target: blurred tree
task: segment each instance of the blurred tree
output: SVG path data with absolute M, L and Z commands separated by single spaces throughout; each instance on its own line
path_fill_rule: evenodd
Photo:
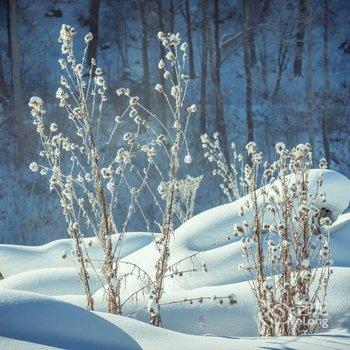
M 203 135 L 206 131 L 206 124 L 207 102 L 206 98 L 207 90 L 207 76 L 208 54 L 208 24 L 209 20 L 208 13 L 208 0 L 201 0 L 202 14 L 202 37 L 201 70 L 200 93 L 200 131 Z
M 175 12 L 174 1 L 172 0 L 170 0 L 169 16 L 169 31 L 172 33 L 176 32 L 175 31 L 175 18 L 176 14 Z
M 156 2 L 156 6 L 158 22 L 158 30 L 164 33 L 165 32 L 164 17 L 164 13 L 163 4 L 162 0 L 155 0 Z M 167 125 L 168 121 L 167 119 L 166 112 L 165 102 L 163 96 L 162 96 L 158 94 L 157 96 L 159 105 L 159 113 L 163 122 L 164 125 Z M 161 42 L 159 42 L 159 51 L 160 53 L 159 58 L 164 58 L 165 56 L 165 49 Z M 165 84 L 164 72 L 161 70 L 159 70 L 160 82 L 160 83 L 163 87 Z M 175 75 L 173 73 L 173 79 L 175 79 Z
M 329 66 L 329 27 L 330 19 L 329 21 L 330 13 L 330 5 L 329 0 L 324 0 L 324 5 L 323 24 L 324 28 L 323 43 L 323 59 L 324 81 L 324 106 L 322 122 L 322 131 L 325 157 L 329 165 L 330 163 L 330 152 L 329 129 L 328 121 L 329 117 L 329 109 L 330 89 Z
M 89 0 L 89 18 L 88 16 L 89 28 L 90 32 L 93 34 L 94 38 L 90 43 L 89 45 L 87 58 L 88 58 L 89 65 L 93 57 L 97 60 L 97 50 L 99 43 L 99 18 L 100 0 Z
M 257 40 L 257 50 L 260 63 L 260 67 L 262 87 L 262 91 L 261 96 L 262 94 L 263 99 L 267 100 L 269 95 L 268 89 L 267 60 L 268 60 L 267 53 L 267 39 L 266 41 L 267 34 L 266 30 L 263 26 L 259 32 L 259 34 L 261 41 Z M 261 16 L 261 21 L 263 22 L 267 21 L 268 17 L 268 11 L 270 3 L 270 0 L 264 0 L 262 5 Z
M 164 33 L 165 31 L 164 21 L 163 16 L 163 5 L 162 0 L 156 0 L 157 11 L 158 25 L 158 30 Z M 161 42 L 159 42 L 160 54 L 159 58 L 164 58 L 165 54 L 165 50 L 164 47 Z M 160 78 L 160 83 L 163 87 L 165 83 L 165 79 L 163 75 L 163 71 L 161 70 L 159 70 Z
M 277 96 L 281 86 L 282 75 L 287 68 L 290 55 L 289 56 L 290 43 L 292 39 L 294 25 L 292 20 L 292 16 L 288 16 L 284 19 L 282 19 L 278 26 L 279 28 L 278 54 L 277 57 L 277 76 L 273 93 L 272 97 L 273 101 L 276 101 Z M 289 8 L 287 8 L 282 12 L 287 12 Z
M 305 30 L 306 10 L 307 12 L 306 5 L 306 1 L 308 0 L 299 0 L 298 15 L 298 26 L 296 36 L 296 47 L 295 52 L 294 67 L 293 74 L 294 72 L 294 77 L 301 76 L 302 74 L 302 59 L 304 42 Z
M 186 23 L 187 41 L 188 45 L 189 65 L 189 73 L 190 79 L 195 79 L 196 77 L 195 69 L 194 54 L 193 44 L 192 29 L 193 24 L 192 23 L 192 17 L 190 9 L 190 4 L 189 0 L 185 0 L 184 3 L 184 7 L 180 6 L 181 11 Z
M 249 0 L 242 0 L 243 14 L 243 40 L 244 60 L 244 64 L 246 83 L 246 103 L 247 137 L 247 143 L 254 140 L 254 124 L 253 120 L 252 97 L 252 76 L 251 72 L 252 62 L 250 46 L 250 40 L 251 36 L 249 22 L 250 24 L 249 15 Z
M 8 93 L 9 88 L 6 81 L 5 77 L 4 68 L 4 62 L 2 57 L 5 52 L 5 50 L 1 50 L 0 53 L 0 102 L 4 107 L 8 102 Z M 0 1 L 0 10 L 2 11 L 6 11 L 6 18 L 10 19 L 9 18 L 8 13 L 9 15 L 9 2 L 7 1 Z M 9 26 L 8 24 L 7 28 L 4 26 L 0 26 L 1 36 L 6 38 L 6 34 L 10 34 L 9 33 Z M 9 48 L 9 45 L 6 46 Z M 9 20 L 8 23 L 9 24 Z
M 255 37 L 255 32 L 254 32 L 257 27 L 259 23 L 260 11 L 261 0 L 249 0 L 248 3 L 249 10 L 248 8 L 249 15 L 247 27 L 249 28 L 247 35 L 248 35 L 248 39 L 250 54 L 251 60 L 250 58 L 250 63 L 252 68 L 256 66 L 257 58 L 256 59 Z
M 306 85 L 307 114 L 306 123 L 306 128 L 309 133 L 309 142 L 313 151 L 315 151 L 314 143 L 315 145 L 313 114 L 313 66 L 312 68 L 313 60 L 313 51 L 312 32 L 312 28 L 313 24 L 311 6 L 309 0 L 305 0 L 306 12 L 306 26 L 305 28 L 307 32 L 307 45 L 306 49 L 307 59 Z
M 214 0 L 214 34 L 211 29 L 212 25 L 210 22 L 208 26 L 210 65 L 211 63 L 211 74 L 215 100 L 216 119 L 215 120 L 216 124 L 216 128 L 220 135 L 221 143 L 225 157 L 229 162 L 230 156 L 229 147 L 229 143 L 227 137 L 227 129 L 225 121 L 224 112 L 224 106 L 221 88 L 221 78 L 220 74 L 221 66 L 220 33 L 220 17 L 219 0 Z
M 147 11 L 147 0 L 139 0 L 139 6 L 141 21 L 142 30 L 141 34 L 142 44 L 142 58 L 143 76 L 142 80 L 143 86 L 144 105 L 148 108 L 150 107 L 151 99 L 151 95 L 150 72 L 149 68 L 148 47 L 148 34 Z
M 17 138 L 17 161 L 23 160 L 23 145 L 24 147 L 23 133 L 19 133 L 19 127 L 23 125 L 23 99 L 22 95 L 21 74 L 21 65 L 20 56 L 21 58 L 19 39 L 18 40 L 17 15 L 17 0 L 10 0 L 9 2 L 10 6 L 9 7 L 10 13 L 9 17 L 10 21 L 10 42 L 9 44 L 11 48 L 11 61 L 12 83 L 15 127 L 14 132 Z
M 0 13 L 5 14 L 4 18 L 6 18 L 6 25 L 0 26 L 0 33 L 2 38 L 7 37 L 7 42 L 6 44 L 7 50 L 1 50 L 0 53 L 0 103 L 2 107 L 3 115 L 3 125 L 1 125 L 1 129 L 7 133 L 7 136 L 10 136 L 14 131 L 13 125 L 15 124 L 14 116 L 11 117 L 12 105 L 11 101 L 12 99 L 12 95 L 11 76 L 6 79 L 5 69 L 6 65 L 6 59 L 11 57 L 10 22 L 10 5 L 8 0 L 2 0 L 0 3 Z

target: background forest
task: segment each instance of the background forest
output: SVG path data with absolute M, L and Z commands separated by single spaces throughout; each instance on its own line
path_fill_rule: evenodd
M 170 119 L 163 111 L 162 103 L 157 96 L 154 86 L 162 81 L 157 65 L 163 49 L 156 38 L 158 31 L 179 32 L 188 45 L 189 59 L 189 75 L 192 82 L 188 95 L 190 101 L 199 107 L 190 126 L 190 140 L 193 162 L 189 171 L 194 176 L 205 175 L 198 192 L 195 213 L 225 202 L 217 180 L 211 173 L 211 166 L 204 157 L 200 144 L 200 134 L 219 132 L 224 151 L 229 158 L 232 141 L 241 151 L 247 141 L 255 140 L 268 159 L 273 156 L 274 143 L 281 140 L 289 147 L 301 142 L 309 142 L 314 147 L 316 159 L 326 156 L 331 168 L 350 176 L 349 100 L 350 96 L 350 2 L 346 0 L 113 0 L 0 0 L 0 227 L 1 243 L 40 244 L 66 236 L 64 223 L 60 216 L 59 204 L 54 195 L 48 192 L 46 180 L 30 172 L 28 165 L 34 160 L 39 146 L 27 104 L 32 95 L 40 96 L 46 101 L 47 116 L 58 120 L 62 129 L 68 124 L 60 114 L 55 97 L 61 73 L 57 61 L 60 56 L 60 47 L 56 40 L 62 23 L 72 24 L 77 30 L 76 53 L 82 55 L 84 35 L 90 31 L 95 35 L 88 53 L 88 57 L 96 57 L 108 84 L 108 106 L 103 115 L 103 129 L 107 130 L 122 107 L 114 91 L 120 87 L 127 87 L 147 105 L 160 112 L 165 122 Z M 144 200 L 145 213 L 152 211 L 152 197 Z M 144 230 L 136 216 L 130 229 Z

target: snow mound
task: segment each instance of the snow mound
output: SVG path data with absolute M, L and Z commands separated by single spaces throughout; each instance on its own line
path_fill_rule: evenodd
M 245 218 L 242 218 L 239 214 L 241 208 L 247 200 L 247 197 L 243 197 L 234 202 L 207 210 L 195 216 L 179 227 L 176 231 L 176 246 L 191 250 L 200 250 L 207 249 L 213 242 L 218 241 L 225 240 L 232 230 L 233 224 L 249 219 L 249 212 L 245 212 Z M 320 208 L 325 207 L 333 212 L 333 216 L 336 218 L 349 206 L 350 194 L 350 180 L 340 173 L 330 170 L 324 170 L 322 191 L 326 191 L 326 202 L 322 203 L 317 203 Z M 320 170 L 312 169 L 309 174 L 309 190 L 313 194 L 316 190 L 318 178 L 320 174 Z
M 160 349 L 175 350 L 207 350 L 218 349 L 222 350 L 241 349 L 294 349 L 298 350 L 325 349 L 348 349 L 350 342 L 349 332 L 345 330 L 335 330 L 326 334 L 301 337 L 289 337 L 258 339 L 254 338 L 222 338 L 210 336 L 200 336 L 188 335 L 153 326 L 125 317 L 102 313 L 90 312 L 71 304 L 48 297 L 32 293 L 7 290 L 0 290 L 0 312 L 2 316 L 0 320 L 0 347 L 4 350 L 66 349 L 83 350 L 137 350 L 141 349 L 148 350 Z
M 258 339 L 250 338 L 230 339 L 199 336 L 205 334 L 212 334 L 223 337 L 236 337 L 253 336 L 257 335 L 257 312 L 255 302 L 248 283 L 237 267 L 242 261 L 240 239 L 227 239 L 234 224 L 242 221 L 239 211 L 245 198 L 240 199 L 233 203 L 214 208 L 197 215 L 175 230 L 170 265 L 195 253 L 194 261 L 184 260 L 179 268 L 184 270 L 188 268 L 199 267 L 205 262 L 208 272 L 201 269 L 193 273 L 166 279 L 162 310 L 163 325 L 166 329 L 154 328 L 145 323 L 128 318 L 107 314 L 104 290 L 94 272 L 90 271 L 91 285 L 96 313 L 84 310 L 86 301 L 81 284 L 77 279 L 74 261 L 69 253 L 73 246 L 71 240 L 65 239 L 52 242 L 43 246 L 33 247 L 0 245 L 0 271 L 5 278 L 0 283 L 0 349 L 36 349 L 36 343 L 47 347 L 73 349 L 162 349 L 166 343 L 166 349 L 227 349 L 284 348 L 303 349 L 328 348 L 345 349 L 350 348 L 349 328 L 350 324 L 350 260 L 349 256 L 350 236 L 350 214 L 339 215 L 349 206 L 350 192 L 350 181 L 342 175 L 333 171 L 325 171 L 323 189 L 327 194 L 326 202 L 317 204 L 331 210 L 334 218 L 338 217 L 331 227 L 333 268 L 334 273 L 330 280 L 328 295 L 328 324 L 321 335 L 298 338 Z M 155 234 L 146 233 L 126 233 L 121 255 L 123 261 L 135 263 L 153 276 L 155 262 L 158 256 L 153 242 Z M 133 315 L 139 320 L 147 322 L 147 295 L 138 295 L 137 300 L 130 300 L 123 308 L 124 315 Z M 92 259 L 101 260 L 104 256 L 95 238 L 85 238 L 84 243 Z M 143 284 L 139 280 L 131 278 L 121 290 L 122 301 Z M 236 295 L 238 303 L 232 307 L 225 301 L 221 304 L 218 300 L 232 293 Z M 315 170 L 310 173 L 309 188 L 315 188 L 320 171 Z M 192 298 L 205 298 L 204 303 L 183 301 Z M 129 266 L 121 263 L 120 273 Z M 63 250 L 68 253 L 66 259 L 61 258 Z M 114 234 L 113 242 L 119 237 Z
M 74 267 L 74 262 L 69 256 L 69 254 L 74 247 L 74 244 L 71 239 L 60 239 L 41 246 L 0 245 L 0 272 L 6 277 L 22 272 L 38 269 L 57 267 Z M 122 258 L 134 252 L 151 243 L 154 239 L 154 235 L 149 233 L 133 232 L 126 233 L 120 255 Z M 92 259 L 100 259 L 102 255 L 102 251 L 96 237 L 84 238 L 84 244 Z M 68 252 L 68 258 L 64 259 L 62 258 L 62 252 Z M 112 242 L 114 243 L 118 240 L 118 235 L 113 235 Z
M 64 295 L 68 294 L 73 295 L 79 295 L 83 293 L 83 287 L 81 281 L 78 280 L 77 275 L 77 270 L 74 268 L 67 267 L 69 268 L 49 268 L 33 270 L 17 274 L 0 281 L 0 285 L 2 289 L 9 289 L 26 291 L 39 293 L 47 295 Z M 93 270 L 89 270 L 90 280 L 90 286 L 93 293 L 100 288 L 100 283 L 96 275 Z
M 89 311 L 83 309 L 77 306 L 37 294 L 25 292 L 0 290 L 0 312 L 2 316 L 0 322 L 1 336 L 67 349 L 111 349 L 117 345 L 121 349 L 140 349 L 139 345 L 126 333 L 110 322 Z

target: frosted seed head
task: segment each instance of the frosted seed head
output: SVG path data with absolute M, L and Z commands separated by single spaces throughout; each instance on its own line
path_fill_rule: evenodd
M 187 46 L 188 46 L 186 42 L 183 42 L 180 47 L 180 50 L 185 51 L 187 50 Z
M 197 110 L 197 108 L 195 104 L 192 104 L 192 105 L 188 107 L 187 111 L 190 113 L 195 113 Z
M 327 160 L 325 158 L 321 158 L 323 159 L 320 159 L 319 166 L 321 169 L 327 169 L 328 165 Z
M 88 43 L 92 41 L 93 39 L 93 34 L 90 32 L 86 34 L 84 38 L 86 44 L 87 43 Z
M 58 129 L 58 127 L 56 123 L 51 123 L 50 127 L 50 131 L 52 132 L 56 132 Z
M 160 59 L 159 63 L 158 64 L 158 68 L 160 69 L 164 69 L 165 67 L 165 63 L 163 59 Z
M 40 97 L 36 96 L 34 96 L 30 98 L 28 105 L 36 111 L 41 111 L 43 106 L 43 101 Z
M 163 88 L 161 84 L 156 84 L 155 86 L 155 90 L 160 93 L 163 91 Z
M 129 101 L 130 106 L 136 106 L 138 104 L 139 98 L 140 97 L 134 96 L 136 97 L 131 97 Z
M 30 162 L 29 169 L 33 172 L 37 172 L 39 169 L 39 167 L 37 163 L 36 162 L 32 162 L 31 164 Z
M 188 164 L 192 163 L 192 158 L 190 154 L 187 154 L 184 159 L 184 161 L 187 165 Z
M 163 75 L 165 79 L 169 79 L 171 77 L 171 73 L 169 71 L 165 71 Z
M 283 142 L 280 142 L 276 143 L 275 147 L 276 153 L 281 155 L 286 148 L 285 144 Z

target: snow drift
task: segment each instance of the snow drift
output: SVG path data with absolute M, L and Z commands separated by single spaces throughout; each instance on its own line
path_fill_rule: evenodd
M 327 193 L 327 202 L 320 204 L 331 210 L 334 216 L 340 215 L 331 228 L 334 273 L 330 281 L 328 296 L 328 324 L 324 334 L 299 338 L 268 339 L 264 340 L 247 338 L 231 339 L 194 336 L 206 334 L 227 337 L 254 337 L 257 332 L 257 310 L 248 283 L 236 266 L 242 261 L 239 239 L 226 240 L 235 222 L 240 222 L 239 210 L 244 199 L 206 211 L 192 218 L 176 230 L 171 263 L 193 254 L 197 254 L 193 264 L 199 267 L 204 260 L 208 268 L 208 272 L 201 271 L 166 279 L 162 311 L 164 328 L 193 335 L 187 335 L 152 327 L 142 322 L 123 317 L 107 314 L 103 291 L 93 273 L 91 282 L 97 313 L 89 312 L 82 308 L 85 303 L 82 287 L 76 278 L 74 262 L 69 255 L 66 259 L 62 259 L 62 251 L 69 252 L 72 248 L 71 240 L 58 240 L 43 246 L 32 247 L 0 245 L 0 270 L 5 278 L 0 283 L 0 312 L 2 316 L 0 323 L 0 342 L 6 350 L 23 343 L 23 349 L 29 349 L 37 343 L 56 348 L 79 349 L 148 349 L 161 348 L 166 344 L 168 349 L 256 348 L 260 347 L 280 348 L 292 340 L 294 349 L 329 348 L 345 348 L 350 346 L 349 330 L 350 300 L 350 260 L 348 252 L 350 241 L 350 214 L 339 215 L 348 207 L 350 195 L 350 180 L 335 171 L 325 171 L 323 188 Z M 146 233 L 127 233 L 122 252 L 122 260 L 133 262 L 152 274 L 157 256 L 153 242 L 153 235 Z M 148 299 L 146 295 L 124 305 L 124 315 L 132 314 L 140 320 L 147 320 L 146 306 Z M 218 296 L 226 296 L 232 293 L 237 296 L 238 304 L 231 306 L 227 302 L 222 305 L 212 298 L 201 303 L 177 302 L 185 299 Z M 90 255 L 97 259 L 101 257 L 101 252 L 94 238 L 85 238 L 93 243 L 88 245 Z M 124 299 L 140 285 L 135 278 L 121 291 Z M 317 170 L 310 173 L 310 186 L 315 186 L 318 176 Z

